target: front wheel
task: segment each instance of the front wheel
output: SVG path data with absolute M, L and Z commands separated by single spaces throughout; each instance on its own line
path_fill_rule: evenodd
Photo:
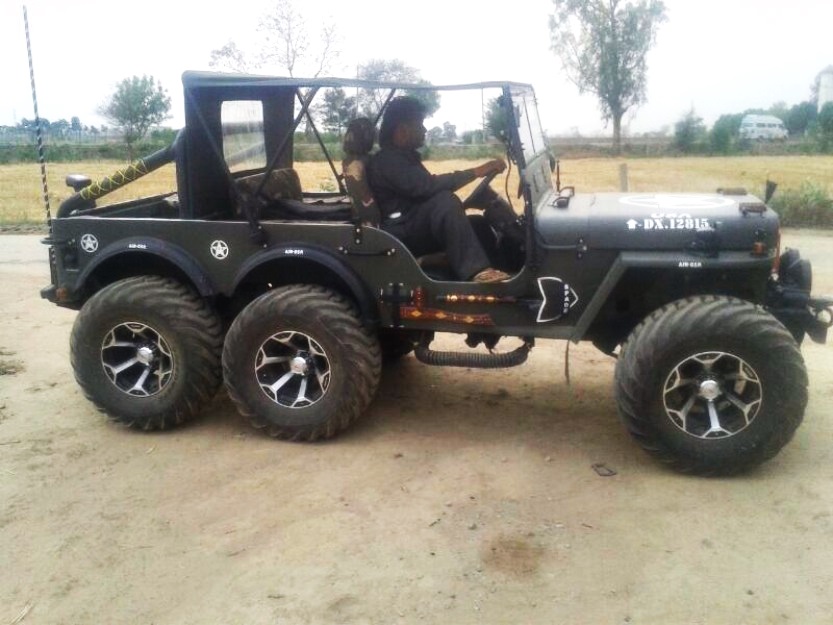
M 226 386 L 239 411 L 256 427 L 266 429 L 271 436 L 283 439 L 306 441 L 332 437 L 346 428 L 365 411 L 376 391 L 381 373 L 381 350 L 376 335 L 362 326 L 353 307 L 340 295 L 322 287 L 307 285 L 292 285 L 271 290 L 252 302 L 238 315 L 227 334 L 223 355 L 223 367 Z
M 630 432 L 643 448 L 679 471 L 703 475 L 726 475 L 744 471 L 774 457 L 791 438 L 802 420 L 807 401 L 807 375 L 803 359 L 793 338 L 781 324 L 763 309 L 748 302 L 726 297 L 704 296 L 674 302 L 655 312 L 635 329 L 624 345 L 616 366 L 615 391 L 620 414 Z

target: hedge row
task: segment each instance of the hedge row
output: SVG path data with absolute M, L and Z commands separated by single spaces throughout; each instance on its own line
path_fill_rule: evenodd
M 788 227 L 833 228 L 833 198 L 825 188 L 809 181 L 804 181 L 798 189 L 787 189 L 779 192 L 772 198 L 771 205 L 778 212 L 782 226 Z

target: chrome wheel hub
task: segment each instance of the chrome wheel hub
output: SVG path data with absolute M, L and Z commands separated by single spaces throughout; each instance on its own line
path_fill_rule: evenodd
M 763 386 L 755 370 L 740 357 L 726 352 L 705 352 L 688 357 L 675 366 L 666 379 L 663 391 L 663 403 L 667 415 L 674 425 L 687 434 L 699 438 L 725 438 L 736 434 L 748 427 L 759 413 L 763 399 Z
M 172 350 L 163 336 L 150 326 L 136 322 L 127 322 L 114 327 L 104 338 L 101 348 L 101 364 L 108 378 L 119 390 L 131 396 L 146 397 L 159 393 L 171 380 L 174 369 L 174 360 Z
M 292 331 L 286 331 L 272 335 L 260 346 L 255 361 L 255 372 L 260 388 L 271 401 L 288 408 L 306 408 L 320 401 L 326 394 L 330 384 L 331 370 L 329 358 L 319 343 L 304 333 Z
M 708 401 L 714 401 L 721 393 L 720 386 L 718 382 L 714 380 L 706 380 L 700 384 L 699 393 L 700 397 Z

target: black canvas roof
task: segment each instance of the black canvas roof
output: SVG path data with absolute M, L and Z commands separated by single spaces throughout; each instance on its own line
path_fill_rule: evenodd
M 185 71 L 182 76 L 184 89 L 194 89 L 214 87 L 229 87 L 240 86 L 263 87 L 316 87 L 327 88 L 348 87 L 366 89 L 392 89 L 440 91 L 480 89 L 509 87 L 515 89 L 532 90 L 532 86 L 528 84 L 508 81 L 496 81 L 449 85 L 435 85 L 427 83 L 415 84 L 392 82 L 380 82 L 346 78 L 327 77 L 323 78 L 306 78 L 284 77 L 235 73 L 224 73 L 193 71 Z

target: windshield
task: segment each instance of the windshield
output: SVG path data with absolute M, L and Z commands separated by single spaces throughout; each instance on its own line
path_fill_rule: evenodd
M 530 87 L 512 87 L 511 94 L 513 113 L 517 130 L 517 138 L 520 142 L 520 150 L 523 162 L 518 162 L 526 196 L 532 206 L 537 206 L 541 200 L 549 195 L 553 189 L 551 173 L 552 168 L 551 155 L 545 133 L 542 128 L 538 114 L 534 93 Z
M 525 163 L 530 164 L 535 157 L 548 151 L 548 144 L 539 119 L 534 93 L 531 88 L 516 88 L 511 89 L 511 94 L 518 131 Z

